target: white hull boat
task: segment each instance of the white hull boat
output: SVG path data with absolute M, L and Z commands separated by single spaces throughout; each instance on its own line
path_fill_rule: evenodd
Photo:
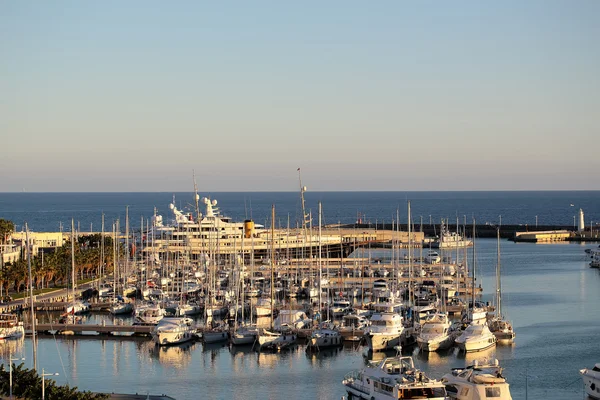
M 343 338 L 340 331 L 334 328 L 331 324 L 323 323 L 321 327 L 313 331 L 308 341 L 308 349 L 319 349 L 323 348 L 341 346 L 343 343 Z
M 291 345 L 296 342 L 297 336 L 291 333 L 281 333 L 268 331 L 264 329 L 259 335 L 257 340 L 259 345 L 259 349 L 267 349 L 280 350 Z
M 598 363 L 591 369 L 587 369 L 587 368 L 580 370 L 580 374 L 582 375 L 583 383 L 585 387 L 586 394 L 590 397 L 594 399 L 600 400 L 600 363 Z
M 152 332 L 152 336 L 155 343 L 160 346 L 177 344 L 186 342 L 194 339 L 196 329 L 192 326 L 193 320 L 189 318 L 163 318 L 157 325 Z
M 23 323 L 19 321 L 16 315 L 10 314 L 0 314 L 0 340 L 9 339 L 15 339 L 23 337 L 25 333 L 24 330 Z
M 365 331 L 365 336 L 368 347 L 373 351 L 380 351 L 388 349 L 393 349 L 401 343 L 401 337 L 404 331 L 404 327 L 402 322 L 402 318 L 399 314 L 391 312 L 385 312 L 381 313 L 376 313 L 371 317 L 370 324 L 371 324 Z
M 459 349 L 466 352 L 472 352 L 484 350 L 495 346 L 497 341 L 496 337 L 490 330 L 486 324 L 481 325 L 475 324 L 470 324 L 455 341 L 456 344 Z
M 373 361 L 366 367 L 360 371 L 354 371 L 346 375 L 342 382 L 348 394 L 348 399 L 388 400 L 397 399 L 425 399 L 446 400 L 446 390 L 444 384 L 437 380 L 427 377 L 423 372 L 416 369 L 411 357 L 391 357 L 378 361 Z
M 502 368 L 498 367 L 497 359 L 493 365 L 480 365 L 476 362 L 470 367 L 453 369 L 451 373 L 445 375 L 441 378 L 446 387 L 449 398 L 459 400 L 486 400 L 492 398 L 495 400 L 512 400 L 508 384 L 506 380 L 502 375 Z

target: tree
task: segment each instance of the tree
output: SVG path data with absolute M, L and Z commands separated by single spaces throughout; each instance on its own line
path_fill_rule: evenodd
M 0 219 L 0 244 L 4 244 L 8 241 L 8 236 L 13 232 L 14 232 L 15 227 L 13 222 L 8 220 L 2 219 Z

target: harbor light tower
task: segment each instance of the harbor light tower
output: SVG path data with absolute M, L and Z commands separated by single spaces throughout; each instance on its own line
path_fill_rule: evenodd
M 579 212 L 578 227 L 578 232 L 583 232 L 585 228 L 584 217 L 584 213 L 582 209 L 580 208 Z

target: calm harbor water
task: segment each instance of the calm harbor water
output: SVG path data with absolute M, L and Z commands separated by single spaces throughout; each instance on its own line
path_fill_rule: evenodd
M 235 348 L 219 345 L 188 344 L 181 347 L 158 348 L 148 339 L 119 339 L 77 338 L 57 336 L 40 339 L 38 347 L 38 365 L 47 371 L 59 373 L 57 383 L 68 383 L 85 390 L 168 394 L 179 400 L 200 398 L 213 399 L 340 399 L 345 393 L 341 381 L 345 374 L 364 365 L 365 355 L 370 358 L 363 347 L 349 347 L 312 354 L 302 345 L 280 353 L 259 353 L 247 347 Z M 511 385 L 513 399 L 545 399 L 584 399 L 579 370 L 600 361 L 600 289 L 600 272 L 589 267 L 583 250 L 593 245 L 559 244 L 518 244 L 502 241 L 503 288 L 505 311 L 514 324 L 517 335 L 515 344 L 473 354 L 459 354 L 454 350 L 444 353 L 422 354 L 415 348 L 402 349 L 404 354 L 412 354 L 418 367 L 439 378 L 453 367 L 463 366 L 474 360 L 498 358 Z M 482 239 L 477 242 L 478 275 L 484 287 L 484 299 L 491 300 L 495 279 L 496 241 Z M 31 367 L 32 352 L 30 339 L 0 344 L 1 361 L 5 363 L 9 352 L 27 358 L 26 366 Z

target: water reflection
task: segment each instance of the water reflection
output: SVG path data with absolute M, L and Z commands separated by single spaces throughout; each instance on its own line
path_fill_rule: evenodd
M 333 348 L 324 348 L 319 351 L 314 351 L 307 349 L 305 352 L 306 357 L 309 361 L 312 366 L 316 366 L 323 367 L 324 362 L 330 361 L 328 359 L 334 358 L 344 351 L 338 347 Z
M 415 355 L 414 354 L 415 361 L 421 361 L 426 363 L 432 366 L 440 366 L 447 365 L 451 358 L 454 357 L 455 349 L 450 347 L 449 349 L 432 352 L 424 351 L 417 351 Z
M 150 350 L 150 356 L 153 358 L 158 359 L 161 364 L 167 367 L 172 367 L 178 369 L 187 368 L 192 359 L 192 351 L 195 346 L 195 342 L 188 342 L 177 345 L 167 346 L 153 346 Z
M 471 365 L 477 360 L 481 364 L 492 363 L 496 357 L 496 346 L 481 351 L 473 352 L 469 352 L 459 351 L 459 348 L 455 349 L 457 359 L 465 361 L 465 366 Z
M 14 358 L 18 356 L 19 358 L 23 358 L 24 348 L 24 340 L 25 342 L 24 336 L 20 338 L 12 339 L 5 339 L 0 341 L 0 359 L 9 361 L 8 360 L 11 355 Z

